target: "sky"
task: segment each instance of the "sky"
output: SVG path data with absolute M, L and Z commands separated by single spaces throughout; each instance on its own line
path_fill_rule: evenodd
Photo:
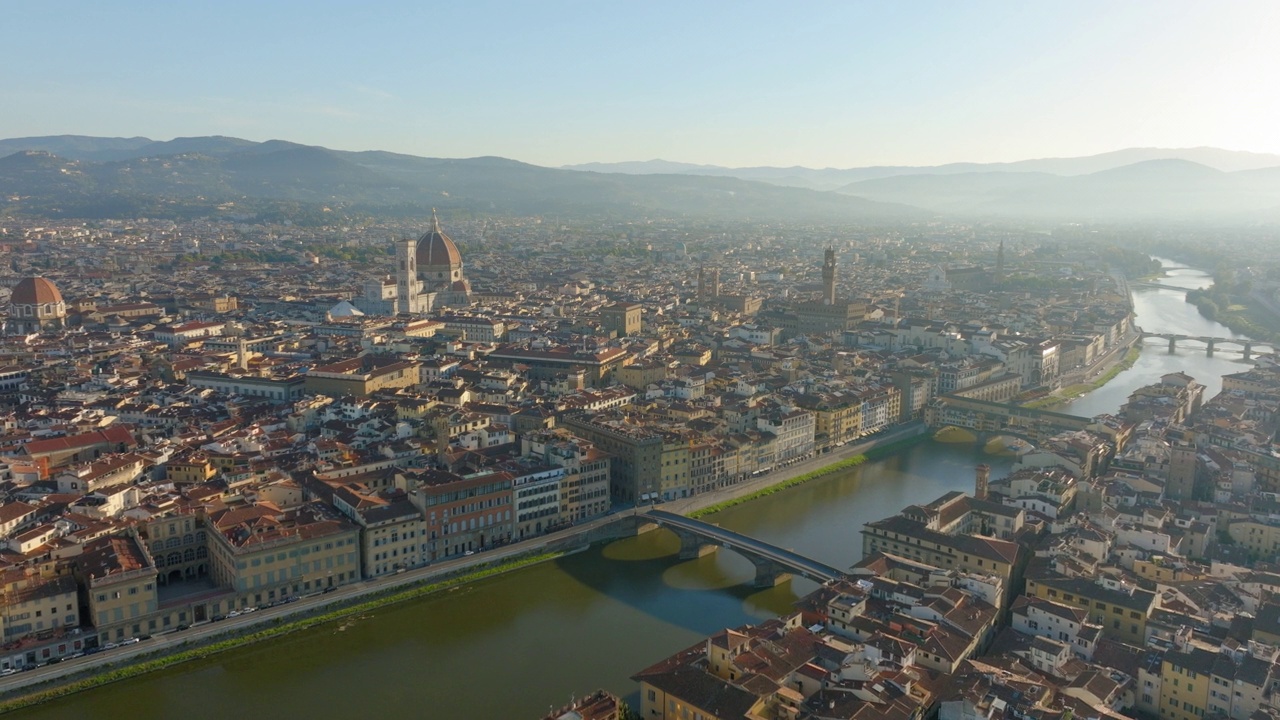
M 256 140 L 281 139 L 345 150 L 379 149 L 433 157 L 501 156 L 543 165 L 656 159 L 731 166 L 843 167 L 1001 161 L 1086 155 L 1129 147 L 1214 147 L 1280 154 L 1280 1 L 1133 0 L 876 2 L 567 2 L 556 0 L 436 2 L 155 1 L 69 2 L 43 0 L 4 4 L 5 40 L 0 49 L 0 138 L 68 134 L 169 139 L 176 136 L 227 135 Z

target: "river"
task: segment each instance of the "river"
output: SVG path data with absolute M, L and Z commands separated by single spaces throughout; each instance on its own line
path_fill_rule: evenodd
M 1091 416 L 1105 412 L 1116 412 L 1130 393 L 1138 387 L 1158 381 L 1161 375 L 1181 370 L 1206 386 L 1206 399 L 1213 397 L 1221 388 L 1221 376 L 1249 368 L 1253 363 L 1246 362 L 1234 346 L 1221 349 L 1212 357 L 1208 357 L 1203 346 L 1198 343 L 1181 343 L 1174 354 L 1169 354 L 1165 340 L 1151 339 L 1143 348 L 1142 354 L 1133 367 L 1119 374 L 1104 387 L 1070 403 L 1053 408 L 1057 411 L 1084 416 Z M 1222 324 L 1204 318 L 1193 304 L 1185 302 L 1185 293 L 1168 289 L 1138 287 L 1132 293 L 1137 325 L 1149 332 L 1171 333 L 1212 337 L 1244 337 Z M 1158 258 L 1164 266 L 1176 268 L 1167 271 L 1167 276 L 1158 280 L 1161 284 L 1196 289 L 1212 285 L 1212 277 L 1202 271 L 1185 267 L 1173 260 Z
M 815 585 L 800 579 L 763 592 L 750 589 L 753 569 L 748 561 L 727 550 L 692 561 L 678 561 L 675 536 L 659 530 L 436 596 L 387 608 L 371 614 L 68 697 L 14 714 L 31 720 L 192 718 L 357 717 L 372 713 L 381 718 L 534 718 L 578 695 L 603 687 L 628 697 L 636 691 L 629 675 L 725 626 L 757 621 L 784 612 Z M 861 524 L 953 490 L 971 490 L 975 464 L 989 462 L 996 477 L 1008 470 L 1009 459 L 983 455 L 976 447 L 927 442 L 891 457 L 720 512 L 709 520 L 843 568 L 861 558 Z M 1184 370 L 1217 392 L 1220 375 L 1244 367 L 1236 353 L 1210 357 L 1188 347 L 1170 356 L 1164 346 L 1150 345 L 1136 365 L 1100 389 L 1064 407 L 1076 415 L 1116 411 L 1133 389 L 1169 372 Z M 1134 294 L 1138 323 L 1149 330 L 1226 337 L 1231 331 L 1202 317 L 1175 290 L 1139 289 Z M 1204 273 L 1177 269 L 1163 284 L 1208 285 Z

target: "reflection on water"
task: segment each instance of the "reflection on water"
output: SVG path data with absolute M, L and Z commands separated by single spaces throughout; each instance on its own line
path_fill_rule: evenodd
M 1090 417 L 1102 413 L 1115 413 L 1136 388 L 1159 381 L 1160 376 L 1174 372 L 1185 372 L 1206 386 L 1206 399 L 1215 395 L 1221 390 L 1221 376 L 1253 367 L 1232 347 L 1222 348 L 1212 357 L 1207 356 L 1203 345 L 1193 342 L 1180 343 L 1173 354 L 1169 354 L 1165 340 L 1151 339 L 1143 347 L 1141 356 L 1132 368 L 1120 374 L 1106 385 L 1084 397 L 1054 409 L 1066 413 Z M 1137 288 L 1133 293 L 1136 323 L 1146 331 L 1213 337 L 1244 337 L 1224 325 L 1204 318 L 1195 306 L 1185 301 L 1185 294 L 1175 290 L 1148 288 Z M 1212 278 L 1202 271 L 1184 268 L 1171 271 L 1169 277 L 1160 279 L 1159 283 L 1191 288 L 1205 287 L 1212 283 Z M 1173 261 L 1161 259 L 1164 264 L 1178 264 Z
M 445 594 L 395 606 L 364 616 L 341 631 L 336 624 L 92 691 L 16 714 L 19 718 L 168 718 L 179 712 L 189 719 L 259 715 L 332 717 L 365 713 L 373 706 L 382 718 L 532 718 L 570 697 L 602 686 L 625 695 L 634 691 L 630 674 L 726 626 L 758 621 L 787 611 L 815 585 L 799 578 L 767 590 L 751 588 L 752 563 L 728 550 L 691 561 L 679 561 L 676 536 L 664 530 L 625 540 Z M 986 460 L 1003 473 L 1009 460 L 984 457 L 976 447 L 925 443 L 897 456 L 814 481 L 714 515 L 706 519 L 845 568 L 860 558 L 862 524 L 951 490 L 972 487 L 974 465 Z

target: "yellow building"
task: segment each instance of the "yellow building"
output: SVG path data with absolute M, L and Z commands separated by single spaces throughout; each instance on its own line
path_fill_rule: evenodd
M 1165 653 L 1161 665 L 1159 715 L 1162 720 L 1199 720 L 1207 714 L 1211 677 L 1217 654 L 1205 648 L 1191 646 L 1184 650 L 1170 650 Z
M 185 512 L 150 518 L 139 526 L 139 539 L 146 545 L 157 571 L 157 584 L 162 587 L 182 581 L 203 578 L 209 576 L 209 560 L 208 533 L 202 516 L 195 512 Z
M 996 575 L 1003 580 L 1005 589 L 1010 587 L 1013 574 L 1018 564 L 1020 549 L 1016 543 L 995 538 L 968 534 L 967 530 L 951 535 L 930 528 L 921 519 L 904 516 L 907 512 L 921 506 L 911 506 L 904 514 L 865 524 L 863 531 L 863 557 L 868 557 L 877 552 L 893 555 L 947 570 L 956 569 L 981 575 Z
M 420 371 L 418 363 L 398 360 L 394 358 L 367 355 L 312 368 L 305 377 L 305 388 L 308 393 L 338 397 L 348 395 L 362 397 L 379 390 L 411 387 L 419 382 Z
M 616 377 L 618 381 L 627 386 L 639 390 L 644 390 L 648 385 L 659 383 L 667 377 L 668 371 L 666 364 L 658 361 L 640 361 L 618 368 Z
M 1045 577 L 1025 580 L 1027 595 L 1081 608 L 1088 611 L 1091 621 L 1101 626 L 1105 637 L 1142 647 L 1146 645 L 1146 627 L 1150 612 L 1158 606 L 1158 595 L 1106 578 L 1096 580 L 1088 578 Z
M 147 551 L 135 534 L 102 537 L 88 543 L 81 554 L 74 562 L 80 583 L 85 589 L 88 601 L 88 621 L 92 623 L 102 643 L 117 641 L 143 634 L 149 629 L 149 621 L 159 609 L 157 589 L 157 571 Z
M 680 434 L 674 433 L 662 432 L 664 441 L 662 446 L 660 476 L 660 487 L 661 497 L 665 500 L 688 496 L 690 492 L 690 480 L 692 443 Z
M 820 448 L 836 446 L 861 437 L 862 411 L 862 401 L 860 397 L 849 393 L 838 393 L 821 395 L 803 395 L 796 398 L 796 405 L 814 414 L 815 432 L 815 445 Z
M 0 628 L 5 644 L 26 636 L 79 626 L 79 617 L 76 581 L 69 575 L 59 575 L 44 577 L 15 568 L 5 572 L 0 578 L 3 583 L 3 602 L 0 606 Z
M 358 581 L 361 577 L 359 528 L 340 516 L 336 511 L 320 502 L 312 502 L 287 512 L 266 503 L 221 510 L 209 516 L 212 539 L 213 577 L 220 585 L 230 588 L 234 595 L 229 599 L 229 607 L 256 606 L 293 595 L 302 595 Z
M 200 452 L 180 459 L 171 460 L 165 464 L 166 480 L 178 484 L 197 484 L 205 482 L 215 476 L 217 471 L 208 457 Z
M 377 493 L 358 483 L 334 488 L 333 506 L 362 528 L 361 538 L 362 568 L 365 577 L 372 578 L 391 574 L 426 564 L 428 560 L 427 526 L 422 513 L 401 490 Z
M 1263 523 L 1250 518 L 1231 521 L 1227 527 L 1227 531 L 1232 540 L 1258 558 L 1275 557 L 1280 554 L 1280 523 Z
M 1155 556 L 1148 560 L 1135 559 L 1133 570 L 1140 577 L 1159 583 L 1166 583 L 1197 580 L 1203 576 L 1189 567 L 1184 563 L 1173 559 Z

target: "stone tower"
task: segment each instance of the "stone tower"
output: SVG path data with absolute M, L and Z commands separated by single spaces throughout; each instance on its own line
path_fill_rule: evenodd
M 822 268 L 822 273 L 824 289 L 823 298 L 823 304 L 828 305 L 834 305 L 836 300 L 835 285 L 835 276 L 836 272 L 835 255 L 834 249 L 829 247 L 825 250 L 824 261 Z
M 1004 241 L 1002 238 L 999 244 L 995 275 L 995 286 L 1000 289 L 1003 286 L 1004 278 Z
M 418 292 L 416 257 L 416 241 L 411 238 L 400 239 L 396 244 L 397 268 L 396 276 L 397 280 L 396 312 L 401 313 L 416 312 L 415 302 Z
M 990 466 L 986 464 L 980 464 L 975 469 L 975 491 L 974 495 L 976 499 L 986 500 L 988 496 L 988 488 L 990 472 Z
M 699 299 L 708 299 L 720 297 L 720 289 L 719 268 L 713 268 L 709 270 L 703 267 L 699 267 L 697 292 Z

